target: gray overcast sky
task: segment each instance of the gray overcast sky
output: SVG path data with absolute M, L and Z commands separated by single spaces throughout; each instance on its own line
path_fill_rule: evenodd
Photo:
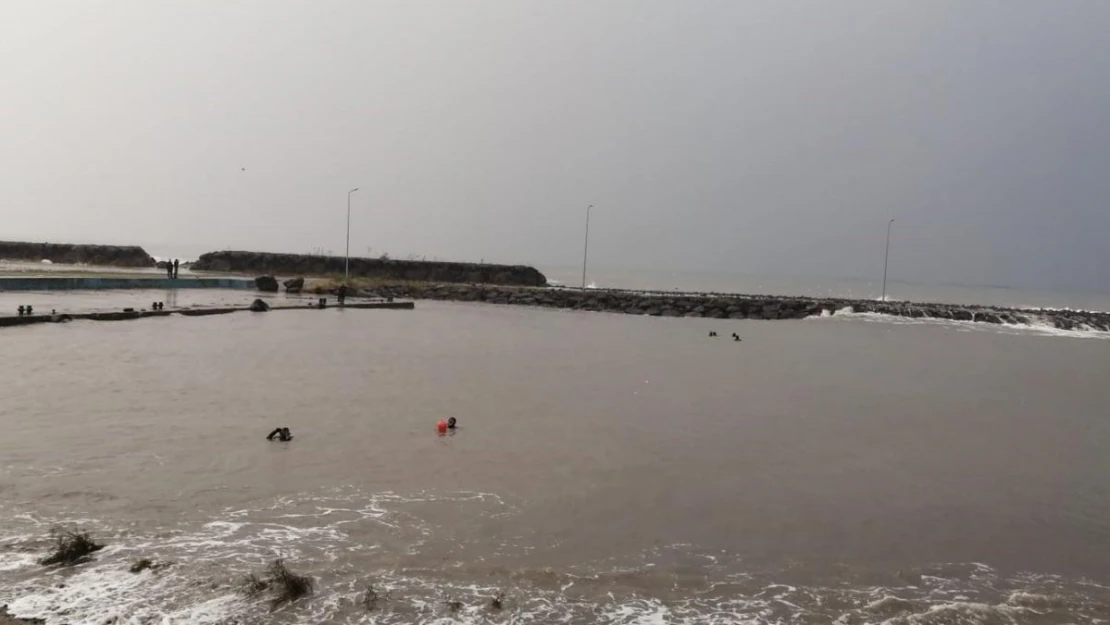
M 0 4 L 0 239 L 102 242 L 306 252 L 317 246 L 343 253 L 347 188 L 355 187 L 351 251 L 556 265 L 580 263 L 585 205 L 594 203 L 590 261 L 597 266 L 872 277 L 880 271 L 886 219 L 897 216 L 891 261 L 901 279 L 1110 290 L 1110 3 L 1103 0 L 728 1 L 670 0 L 351 0 L 142 0 L 80 1 L 6 0 Z

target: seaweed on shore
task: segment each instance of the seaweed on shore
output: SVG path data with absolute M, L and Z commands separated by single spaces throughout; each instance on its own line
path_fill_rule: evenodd
M 240 594 L 248 598 L 254 598 L 266 591 L 269 587 L 268 581 L 259 577 L 252 573 L 245 576 L 240 582 L 238 590 Z
M 150 570 L 154 571 L 168 566 L 168 563 L 162 562 L 155 562 L 154 560 L 147 558 L 142 558 L 132 562 L 131 566 L 129 568 L 130 572 L 136 574 L 146 570 Z
M 378 607 L 379 602 L 382 598 L 373 585 L 369 585 L 362 600 L 362 606 L 368 611 L 373 611 Z
M 104 548 L 103 544 L 98 543 L 85 531 L 64 529 L 59 527 L 51 530 L 51 535 L 55 543 L 53 552 L 48 556 L 40 560 L 40 564 L 45 566 L 60 565 L 74 565 L 86 561 L 91 554 Z
M 505 594 L 503 591 L 498 593 L 490 600 L 489 605 L 490 609 L 494 611 L 500 611 L 504 608 Z
M 240 584 L 239 593 L 249 598 L 254 598 L 268 591 L 272 593 L 271 606 L 275 608 L 286 603 L 293 602 L 312 593 L 314 588 L 314 583 L 311 577 L 296 574 L 289 570 L 280 558 L 269 565 L 263 577 L 252 574 L 245 577 Z

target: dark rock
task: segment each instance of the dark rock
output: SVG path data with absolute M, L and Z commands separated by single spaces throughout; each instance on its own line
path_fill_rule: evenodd
M 349 271 L 351 276 L 406 281 L 450 283 L 493 284 L 533 287 L 544 287 L 547 282 L 546 277 L 534 267 L 485 264 L 350 258 Z M 228 271 L 246 273 L 276 273 L 288 275 L 317 275 L 342 274 L 345 270 L 345 257 L 321 256 L 232 251 L 205 253 L 191 267 L 197 271 Z
M 291 293 L 301 293 L 303 289 L 305 280 L 303 277 L 297 277 L 283 282 L 286 292 Z
M 255 299 L 250 306 L 250 310 L 254 312 L 268 312 L 270 309 L 270 305 L 261 299 Z
M 49 259 L 52 263 L 73 264 L 86 264 L 100 266 L 129 267 L 154 267 L 156 261 L 139 246 L 119 246 L 18 242 L 0 241 L 0 258 L 11 260 L 20 260 L 38 262 Z
M 278 292 L 279 288 L 277 280 L 273 276 L 268 275 L 264 276 L 256 277 L 255 281 L 257 289 L 264 292 Z

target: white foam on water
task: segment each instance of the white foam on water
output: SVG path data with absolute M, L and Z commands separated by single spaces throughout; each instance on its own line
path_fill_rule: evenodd
M 842 320 L 849 319 L 895 325 L 922 325 L 947 327 L 962 331 L 980 331 L 1004 334 L 1110 340 L 1110 333 L 1092 329 L 1082 329 L 1068 330 L 1057 328 L 1043 319 L 1033 318 L 1029 324 L 994 324 L 982 322 L 934 318 L 930 317 L 909 317 L 871 312 L 855 312 L 851 306 L 838 310 L 834 313 L 824 309 L 820 316 L 813 316 L 806 319 L 825 319 Z
M 1106 609 L 1110 593 L 1096 587 L 1060 592 L 1066 580 L 1049 576 L 1026 575 L 1003 579 L 985 564 L 941 564 L 915 575 L 908 584 L 890 587 L 834 583 L 826 587 L 776 582 L 772 574 L 737 571 L 738 557 L 722 551 L 699 552 L 696 546 L 680 544 L 646 550 L 637 560 L 612 559 L 566 571 L 543 569 L 493 574 L 479 562 L 451 563 L 420 569 L 386 566 L 369 570 L 358 562 L 375 562 L 379 544 L 364 544 L 367 529 L 379 529 L 415 551 L 435 529 L 405 512 L 407 504 L 476 505 L 488 519 L 512 507 L 488 493 L 364 493 L 355 488 L 339 488 L 320 493 L 278 498 L 256 509 L 228 509 L 206 522 L 141 534 L 121 530 L 91 562 L 70 568 L 40 568 L 33 550 L 46 544 L 38 529 L 0 538 L 0 563 L 11 564 L 0 579 L 0 603 L 8 603 L 14 616 L 45 618 L 48 625 L 100 625 L 113 619 L 117 625 L 220 625 L 357 623 L 463 625 L 506 623 L 523 625 L 555 623 L 617 625 L 763 625 L 800 622 L 887 623 L 893 625 L 1004 624 L 1024 622 L 1028 617 L 1052 613 L 1055 622 L 1096 623 L 1082 612 L 1083 605 Z M 285 557 L 294 571 L 314 577 L 316 594 L 273 610 L 265 597 L 247 601 L 236 592 L 244 574 L 260 571 L 274 557 Z M 133 560 L 150 557 L 158 566 L 134 575 L 128 570 Z M 371 612 L 362 603 L 371 582 L 380 599 Z M 36 529 L 50 520 L 31 515 L 19 522 Z M 490 608 L 490 598 L 506 592 L 503 611 Z M 352 551 L 368 553 L 369 558 L 345 559 Z M 20 581 L 8 584 L 9 573 L 20 574 Z M 356 523 L 361 539 L 350 538 Z M 681 574 L 669 566 L 677 561 Z
M 9 552 L 7 553 L 0 553 L 0 572 L 15 571 L 31 567 L 36 565 L 39 558 L 36 555 L 28 553 Z

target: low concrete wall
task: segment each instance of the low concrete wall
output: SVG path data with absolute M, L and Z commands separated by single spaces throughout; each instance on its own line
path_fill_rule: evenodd
M 0 277 L 0 291 L 86 290 L 113 289 L 183 289 L 206 288 L 235 289 L 256 289 L 253 279 L 231 278 L 187 278 L 173 279 L 152 277 L 147 278 L 108 277 Z
M 139 319 L 153 317 L 165 317 L 175 313 L 184 316 L 208 316 L 250 311 L 250 306 L 152 311 L 143 310 L 115 311 L 86 313 L 12 316 L 0 316 L 0 327 L 7 327 L 46 323 L 63 323 L 76 320 L 115 321 Z M 332 303 L 328 308 L 338 309 L 385 310 L 414 310 L 414 302 L 377 301 L 348 304 L 341 307 Z M 281 305 L 270 307 L 271 311 L 292 310 L 321 310 L 314 301 L 301 306 Z

